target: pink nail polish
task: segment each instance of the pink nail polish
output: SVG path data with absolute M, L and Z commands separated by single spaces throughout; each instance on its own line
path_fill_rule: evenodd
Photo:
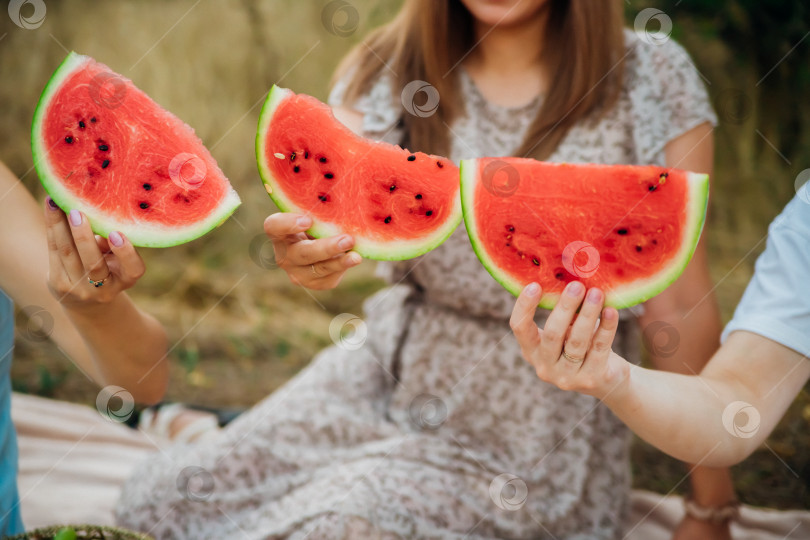
M 69 213 L 69 217 L 70 223 L 74 226 L 80 226 L 82 223 L 82 216 L 80 212 L 76 209 L 72 209 Z
M 583 285 L 579 282 L 570 282 L 567 293 L 572 296 L 578 296 L 584 289 Z
M 598 304 L 601 300 L 601 294 L 599 290 L 597 289 L 592 289 L 587 293 L 587 298 L 590 303 Z
M 116 247 L 120 247 L 124 244 L 123 238 L 119 232 L 114 231 L 109 234 L 108 239 L 111 244 Z
M 537 294 L 539 290 L 539 285 L 536 283 L 530 283 L 526 288 L 526 292 L 528 295 L 533 296 Z

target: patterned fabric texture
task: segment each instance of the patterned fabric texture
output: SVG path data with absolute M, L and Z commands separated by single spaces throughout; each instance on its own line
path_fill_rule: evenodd
M 216 441 L 173 447 L 143 462 L 125 486 L 116 514 L 121 524 L 163 538 L 508 538 L 613 539 L 620 535 L 630 484 L 627 431 L 608 409 L 591 397 L 565 392 L 541 382 L 523 358 L 507 323 L 515 299 L 490 277 L 475 256 L 462 226 L 441 247 L 415 260 L 378 265 L 379 272 L 393 284 L 366 301 L 367 341 L 357 350 L 335 346 L 324 350 L 296 377 L 228 426 Z M 704 122 L 717 123 L 702 82 L 684 49 L 671 41 L 655 47 L 627 32 L 625 86 L 618 104 L 597 123 L 575 125 L 552 156 L 551 161 L 664 164 L 663 148 L 668 141 Z M 452 124 L 452 159 L 508 155 L 517 148 L 543 97 L 518 108 L 505 108 L 488 103 L 461 66 L 454 73 L 460 80 L 467 113 Z M 363 135 L 396 143 L 400 141 L 401 92 L 382 76 L 368 94 L 350 106 L 363 113 Z M 624 313 L 614 349 L 634 362 L 639 358 L 639 332 L 633 313 Z M 337 84 L 329 101 L 341 105 L 345 84 Z

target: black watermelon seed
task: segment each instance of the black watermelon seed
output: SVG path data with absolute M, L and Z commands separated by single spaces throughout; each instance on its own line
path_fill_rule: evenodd
M 106 160 L 106 158 L 102 163 L 101 167 L 104 169 L 110 164 L 110 160 Z
M 296 165 L 295 167 L 294 165 L 293 171 L 296 173 L 300 172 L 300 167 Z
M 415 155 L 409 155 L 407 159 L 409 161 L 415 161 L 416 157 Z
M 564 275 L 562 272 L 558 272 L 555 274 L 555 278 L 562 281 L 563 279 L 564 281 Z
M 307 159 L 309 158 L 309 153 L 310 152 L 306 151 L 304 153 L 304 158 Z
M 508 241 L 505 245 L 507 246 L 507 247 L 511 245 Z
M 96 123 L 97 119 L 95 117 L 91 117 L 90 122 L 92 123 Z
M 540 266 L 540 263 L 538 259 L 536 258 L 532 258 L 533 265 Z
M 443 168 L 443 164 L 439 161 L 436 162 L 436 163 L 439 168 Z
M 141 202 L 139 205 L 139 206 L 141 209 L 145 209 L 149 208 L 149 204 L 146 202 Z
M 291 162 L 295 160 L 296 154 L 294 151 L 292 153 L 291 151 L 290 160 Z
M 389 192 L 392 192 L 396 190 L 396 185 L 391 185 L 389 188 Z
M 668 178 L 668 172 L 664 172 L 659 175 L 659 179 L 663 180 L 664 179 Z
M 506 228 L 509 232 L 514 232 L 515 230 L 514 226 L 510 225 L 507 225 Z
M 638 245 L 637 246 L 636 244 L 635 249 L 637 252 L 641 252 L 642 250 L 642 246 Z
M 144 183 L 142 187 L 143 187 L 144 190 L 149 191 L 153 188 L 152 187 L 151 184 L 147 183 Z
M 318 195 L 318 199 L 322 202 L 328 202 L 329 198 L 327 194 L 323 193 L 322 193 Z
M 656 190 L 657 188 L 658 187 L 652 184 L 648 186 L 648 190 L 651 192 L 657 191 Z
M 108 151 L 109 149 L 108 145 L 104 144 L 100 144 L 98 148 L 100 151 Z
M 391 216 L 387 216 L 384 221 L 387 224 L 391 222 L 392 218 Z
M 615 231 L 620 235 L 626 235 L 628 234 L 628 230 L 624 228 L 622 228 Z
M 327 162 L 327 158 L 323 157 L 320 157 L 319 160 L 320 163 L 325 163 Z
M 72 144 L 74 139 L 73 138 L 72 136 L 66 136 L 65 138 L 65 142 L 69 144 Z
M 418 200 L 422 199 L 423 196 L 420 194 L 416 194 L 415 198 Z
M 78 125 L 79 127 L 79 128 L 83 129 L 85 128 L 85 124 L 84 121 L 79 121 Z
M 329 172 L 324 174 L 325 178 L 330 179 L 334 178 L 334 176 L 333 174 Z
M 431 216 L 433 212 L 430 210 L 429 210 L 425 212 L 426 217 L 427 216 Z

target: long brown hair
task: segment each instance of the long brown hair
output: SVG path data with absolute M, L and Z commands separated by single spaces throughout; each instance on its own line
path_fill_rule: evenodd
M 451 75 L 454 68 L 474 45 L 473 17 L 460 0 L 406 0 L 404 6 L 391 22 L 375 30 L 345 58 L 336 71 L 336 80 L 351 73 L 343 103 L 349 106 L 368 90 L 383 71 L 393 70 L 395 89 L 401 89 L 410 81 L 421 80 L 430 83 L 439 92 L 440 100 L 436 113 L 422 117 L 407 113 L 401 116 L 405 134 L 403 145 L 410 149 L 445 155 L 449 152 L 449 126 L 461 111 L 461 98 L 456 77 Z M 623 73 L 624 43 L 621 1 L 616 0 L 549 0 L 547 28 L 542 37 L 543 64 L 553 81 L 535 118 L 515 155 L 546 159 L 557 147 L 570 128 L 581 120 L 596 117 L 614 104 L 620 92 Z

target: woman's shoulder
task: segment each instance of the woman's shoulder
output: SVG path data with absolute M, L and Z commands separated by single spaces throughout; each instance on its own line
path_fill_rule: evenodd
M 646 32 L 637 32 L 628 28 L 624 30 L 625 44 L 625 71 L 628 83 L 631 87 L 636 84 L 670 85 L 698 80 L 703 78 L 686 49 L 668 34 L 661 34 Z

